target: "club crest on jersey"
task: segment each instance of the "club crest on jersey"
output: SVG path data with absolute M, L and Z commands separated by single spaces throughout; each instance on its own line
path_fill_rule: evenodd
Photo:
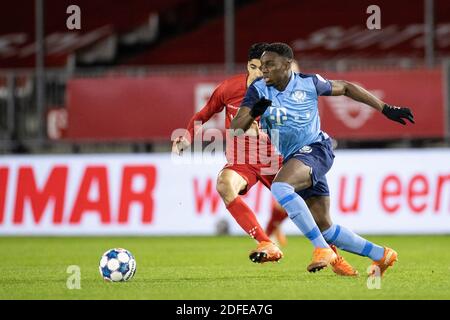
M 301 90 L 297 90 L 292 93 L 292 98 L 298 102 L 303 102 L 305 100 L 306 96 L 306 92 Z
M 307 145 L 305 146 L 304 146 L 298 151 L 301 153 L 311 153 L 312 151 L 312 147 L 311 147 Z

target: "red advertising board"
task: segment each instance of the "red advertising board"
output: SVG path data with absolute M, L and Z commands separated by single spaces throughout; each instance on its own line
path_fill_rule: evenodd
M 68 135 L 69 139 L 122 140 L 140 139 L 144 140 L 157 139 L 169 139 L 174 129 L 186 127 L 189 120 L 194 113 L 196 100 L 205 101 L 214 88 L 224 77 L 212 77 L 180 76 L 174 77 L 167 76 L 163 77 L 132 78 L 126 77 L 83 79 L 75 79 L 68 82 L 68 97 L 67 101 L 69 116 Z M 200 89 L 204 84 L 209 84 L 210 89 L 206 95 Z
M 142 78 L 132 78 L 124 77 L 112 78 L 76 79 L 68 82 L 68 100 L 69 124 L 67 136 L 71 139 L 120 140 L 140 140 L 170 139 L 173 130 L 186 127 L 191 116 L 204 105 L 217 84 L 224 80 L 224 76 L 157 76 Z M 443 79 L 441 70 L 411 70 L 407 71 L 374 71 L 339 73 L 323 73 L 322 76 L 331 79 L 343 79 L 359 84 L 388 103 L 399 106 L 407 106 L 412 108 L 417 124 L 404 126 L 388 120 L 371 108 L 346 97 L 321 97 L 319 104 L 321 110 L 322 128 L 335 138 L 356 139 L 422 138 L 431 137 L 441 137 L 445 135 L 447 118 L 443 89 Z M 214 126 L 223 126 L 223 122 L 217 121 Z
M 374 94 L 387 103 L 398 106 L 406 106 L 412 109 L 415 117 L 415 125 L 409 125 L 403 126 L 395 122 L 387 121 L 385 117 L 371 108 L 345 97 L 325 97 L 320 99 L 322 129 L 336 138 L 357 139 L 419 138 L 432 137 L 444 137 L 446 128 L 446 110 L 443 91 L 443 80 L 441 70 L 412 70 L 410 71 L 382 71 L 335 73 L 326 73 L 322 74 L 329 79 L 341 79 L 357 83 Z

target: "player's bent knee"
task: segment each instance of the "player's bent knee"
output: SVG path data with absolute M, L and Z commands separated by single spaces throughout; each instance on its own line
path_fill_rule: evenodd
M 271 191 L 278 203 L 283 206 L 283 200 L 288 196 L 294 193 L 295 193 L 294 187 L 287 183 L 283 182 L 274 182 L 271 187 Z
M 275 178 L 274 182 L 283 182 L 288 184 L 294 187 L 295 191 L 299 192 L 298 191 L 306 189 L 312 186 L 312 169 L 311 167 L 296 159 L 291 159 L 286 163 L 278 174 Z
M 234 190 L 233 184 L 228 179 L 224 179 L 219 177 L 219 178 L 216 185 L 216 189 L 219 194 L 224 201 L 226 206 L 227 205 L 233 201 L 238 195 L 238 191 Z
M 216 188 L 217 191 L 222 197 L 228 195 L 232 190 L 232 184 L 228 181 L 225 179 L 220 179 L 217 181 Z
M 280 204 L 282 206 L 286 205 L 287 203 L 293 199 L 293 197 L 297 196 L 297 195 L 293 186 L 287 183 L 283 182 L 274 182 L 271 187 L 271 191 L 273 195 Z M 295 211 L 291 212 L 287 211 L 286 213 L 290 219 L 293 219 L 301 213 L 299 211 Z

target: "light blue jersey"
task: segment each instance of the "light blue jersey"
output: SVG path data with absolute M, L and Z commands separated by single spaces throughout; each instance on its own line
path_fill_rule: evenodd
M 326 134 L 322 133 L 320 126 L 320 118 L 318 108 L 318 96 L 323 95 L 331 95 L 331 82 L 323 78 L 319 75 L 309 75 L 292 72 L 290 80 L 284 91 L 280 92 L 274 86 L 267 86 L 265 82 L 262 78 L 254 81 L 247 90 L 246 95 L 241 105 L 242 106 L 252 107 L 260 98 L 264 97 L 272 101 L 272 105 L 268 107 L 266 111 L 261 117 L 261 125 L 263 129 L 267 129 L 272 141 L 282 155 L 286 159 L 306 145 L 323 140 Z M 278 141 L 274 133 L 273 129 L 277 129 L 279 134 Z
M 318 107 L 318 95 L 331 95 L 332 87 L 331 82 L 318 75 L 309 75 L 292 73 L 290 80 L 284 91 L 280 92 L 274 87 L 266 85 L 264 79 L 257 79 L 248 89 L 241 106 L 253 107 L 256 102 L 263 97 L 272 101 L 272 104 L 261 117 L 261 122 L 263 129 L 268 129 L 272 142 L 279 150 L 286 162 L 292 156 L 311 168 L 311 186 L 302 190 L 295 190 L 291 184 L 281 181 L 275 181 L 271 186 L 271 191 L 277 201 L 286 211 L 289 217 L 315 248 L 322 248 L 330 250 L 329 244 L 333 244 L 343 250 L 364 256 L 370 257 L 373 261 L 378 261 L 386 255 L 387 250 L 391 250 L 392 254 L 396 256 L 392 249 L 386 249 L 359 236 L 349 229 L 339 225 L 334 224 L 326 230 L 320 231 L 304 199 L 316 196 L 330 196 L 325 175 L 332 166 L 334 156 L 330 140 L 327 140 L 327 135 L 321 131 Z M 307 267 L 309 271 L 315 272 L 315 266 L 311 265 Z M 279 133 L 279 144 L 274 137 L 275 131 Z M 310 148 L 302 148 L 310 144 Z

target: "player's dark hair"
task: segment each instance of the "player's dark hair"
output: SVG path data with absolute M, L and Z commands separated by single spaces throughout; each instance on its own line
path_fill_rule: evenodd
M 289 59 L 293 59 L 294 57 L 292 48 L 288 45 L 284 43 L 272 43 L 264 50 L 270 52 L 274 52 L 281 56 Z
M 248 51 L 248 61 L 252 60 L 253 59 L 260 59 L 263 53 L 269 45 L 269 43 L 263 42 L 259 43 L 254 43 L 250 48 Z

